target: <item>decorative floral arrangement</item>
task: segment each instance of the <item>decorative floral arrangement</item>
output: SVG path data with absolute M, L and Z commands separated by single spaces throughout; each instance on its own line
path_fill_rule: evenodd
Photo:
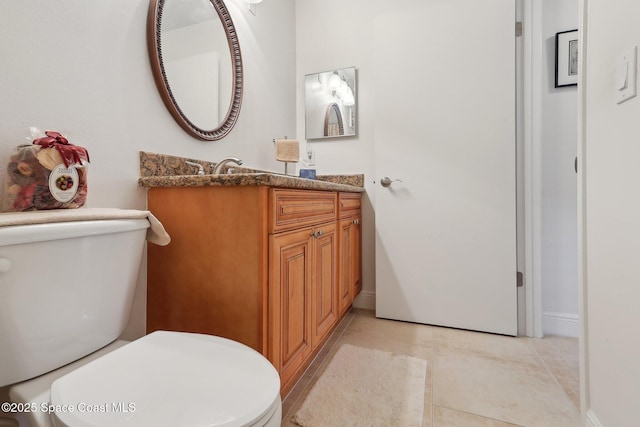
M 52 131 L 47 131 L 43 134 L 36 128 L 31 128 L 32 138 L 32 144 L 18 146 L 10 157 L 7 167 L 7 180 L 1 207 L 3 211 L 18 211 L 69 208 L 77 208 L 85 205 L 87 193 L 87 165 L 89 161 L 89 154 L 85 148 L 71 144 L 67 139 L 58 132 Z

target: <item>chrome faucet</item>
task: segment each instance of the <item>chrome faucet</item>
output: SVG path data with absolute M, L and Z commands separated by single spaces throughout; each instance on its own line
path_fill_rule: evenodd
M 220 174 L 222 171 L 224 166 L 228 163 L 234 163 L 239 166 L 243 164 L 243 161 L 237 158 L 231 157 L 222 160 L 217 163 L 213 169 L 212 174 Z

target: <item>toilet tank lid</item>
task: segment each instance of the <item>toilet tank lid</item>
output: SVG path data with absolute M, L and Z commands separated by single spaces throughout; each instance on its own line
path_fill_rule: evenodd
M 78 209 L 65 209 L 19 212 L 10 212 L 0 213 L 0 232 L 5 236 L 17 234 L 16 226 L 33 226 L 38 225 L 40 229 L 46 229 L 53 224 L 71 224 L 64 227 L 71 229 L 77 226 L 76 222 L 118 221 L 127 220 L 146 220 L 147 234 L 147 241 L 164 246 L 170 242 L 170 237 L 158 219 L 149 211 L 128 209 L 106 208 L 80 208 Z M 18 243 L 6 243 L 5 239 L 0 239 L 3 245 L 16 244 Z M 19 232 L 22 233 L 27 229 L 23 229 Z
M 235 426 L 249 425 L 264 416 L 280 398 L 280 382 L 278 372 L 261 354 L 242 344 L 223 338 L 207 335 L 175 332 L 157 331 L 102 357 L 55 381 L 51 389 L 51 404 L 56 409 L 56 417 L 65 424 L 76 426 L 104 426 L 123 425 L 134 426 L 178 426 L 182 425 Z
M 74 238 L 85 237 L 145 229 L 149 227 L 149 221 L 142 219 L 123 219 L 119 220 L 78 221 L 68 222 L 61 222 L 41 224 L 21 225 L 6 227 L 0 227 L 0 247 L 5 246 Z

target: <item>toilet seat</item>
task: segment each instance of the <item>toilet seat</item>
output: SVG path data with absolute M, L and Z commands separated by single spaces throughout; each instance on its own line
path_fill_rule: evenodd
M 156 331 L 83 366 L 52 383 L 50 399 L 54 424 L 60 426 L 81 426 L 110 427 L 116 425 L 139 426 L 262 426 L 276 414 L 281 415 L 280 382 L 277 371 L 261 354 L 244 345 L 227 339 L 207 335 L 164 331 Z

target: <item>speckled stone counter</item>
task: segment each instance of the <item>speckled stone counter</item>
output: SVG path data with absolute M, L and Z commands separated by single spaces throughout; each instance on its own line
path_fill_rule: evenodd
M 364 175 L 360 174 L 348 175 L 319 175 L 316 180 L 301 178 L 247 168 L 235 167 L 233 173 L 212 175 L 210 173 L 215 163 L 160 154 L 140 152 L 140 172 L 139 185 L 143 187 L 183 187 L 206 186 L 267 186 L 285 188 L 353 192 L 364 192 Z M 190 165 L 185 162 L 188 161 L 202 165 L 205 175 L 194 174 L 196 167 Z

